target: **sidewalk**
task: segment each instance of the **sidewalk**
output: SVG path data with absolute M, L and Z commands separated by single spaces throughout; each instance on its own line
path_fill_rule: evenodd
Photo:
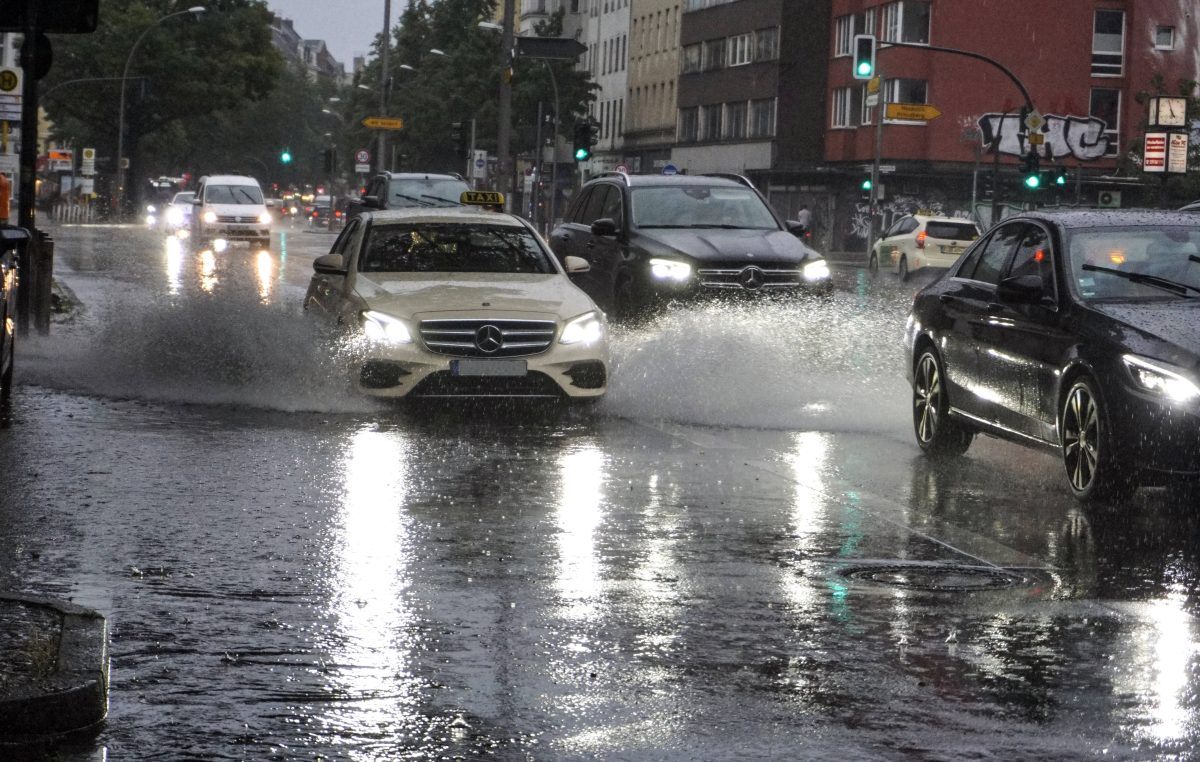
M 22 594 L 0 592 L 0 697 L 0 757 L 4 756 L 3 747 L 10 745 L 28 745 L 59 735 L 98 727 L 107 714 L 108 680 L 108 639 L 106 621 L 96 612 L 64 601 Z
M 868 257 L 866 252 L 827 252 L 825 255 L 826 259 L 829 264 L 843 266 L 866 267 Z

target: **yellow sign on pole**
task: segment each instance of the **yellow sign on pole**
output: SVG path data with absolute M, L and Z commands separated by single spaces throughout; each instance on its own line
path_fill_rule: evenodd
M 399 118 L 383 117 L 367 117 L 362 120 L 361 124 L 365 127 L 370 129 L 393 130 L 401 130 L 404 126 L 403 120 Z
M 942 113 L 935 106 L 928 104 L 893 103 L 887 103 L 885 119 L 907 121 L 929 121 L 941 117 Z
M 867 94 L 873 94 L 880 92 L 881 82 L 881 78 L 877 76 L 870 79 L 867 84 Z

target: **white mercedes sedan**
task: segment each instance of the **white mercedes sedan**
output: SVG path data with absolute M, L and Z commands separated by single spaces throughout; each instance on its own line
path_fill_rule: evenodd
M 601 397 L 607 389 L 610 362 L 606 318 L 588 295 L 571 283 L 559 262 L 527 222 L 508 214 L 470 209 L 425 207 L 369 212 L 351 220 L 335 241 L 330 253 L 314 260 L 314 274 L 305 298 L 305 310 L 349 329 L 362 361 L 356 363 L 354 384 L 364 394 L 382 397 L 544 397 L 582 399 Z M 587 261 L 567 256 L 564 267 L 571 272 L 587 271 Z

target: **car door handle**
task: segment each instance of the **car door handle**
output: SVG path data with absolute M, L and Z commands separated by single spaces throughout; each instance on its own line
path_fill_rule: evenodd
M 557 236 L 560 241 L 564 242 L 568 242 L 571 238 L 570 235 L 564 233 Z
M 994 302 L 987 304 L 986 311 L 991 314 L 997 314 L 1003 312 L 1005 309 L 1004 305 Z
M 940 294 L 938 297 L 939 301 L 945 304 L 949 304 L 956 303 L 962 300 L 958 297 L 947 294 Z

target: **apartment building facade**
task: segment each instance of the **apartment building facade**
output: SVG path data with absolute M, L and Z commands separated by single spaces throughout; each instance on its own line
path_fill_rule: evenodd
M 1015 167 L 1031 147 L 1022 135 L 1023 93 L 1003 71 L 982 61 L 933 50 L 932 46 L 974 51 L 1002 64 L 1025 86 L 1036 110 L 1044 117 L 1038 149 L 1042 165 L 1066 168 L 1071 182 L 1057 201 L 1082 204 L 1139 202 L 1143 181 L 1136 170 L 1146 113 L 1139 96 L 1161 79 L 1170 94 L 1178 94 L 1178 82 L 1200 80 L 1200 27 L 1194 10 L 1171 0 L 1100 0 L 1054 4 L 1052 9 L 1035 0 L 887 0 L 833 0 L 828 65 L 828 108 L 824 142 L 825 156 L 838 188 L 831 246 L 851 250 L 865 248 L 871 216 L 859 187 L 874 156 L 877 110 L 867 105 L 867 84 L 852 78 L 852 35 L 872 32 L 882 42 L 877 58 L 882 102 L 934 105 L 942 116 L 932 120 L 885 120 L 882 131 L 883 196 L 880 209 L 884 226 L 895 216 L 919 210 L 990 220 L 993 199 L 985 187 L 1000 185 L 996 206 L 1051 202 L 1047 190 L 1035 197 L 1016 189 Z M 887 45 L 898 40 L 918 47 Z
M 679 33 L 683 8 L 682 0 L 632 0 L 629 39 L 629 70 L 624 152 L 629 170 L 634 173 L 661 172 L 670 162 L 676 135 L 676 91 L 679 74 Z

